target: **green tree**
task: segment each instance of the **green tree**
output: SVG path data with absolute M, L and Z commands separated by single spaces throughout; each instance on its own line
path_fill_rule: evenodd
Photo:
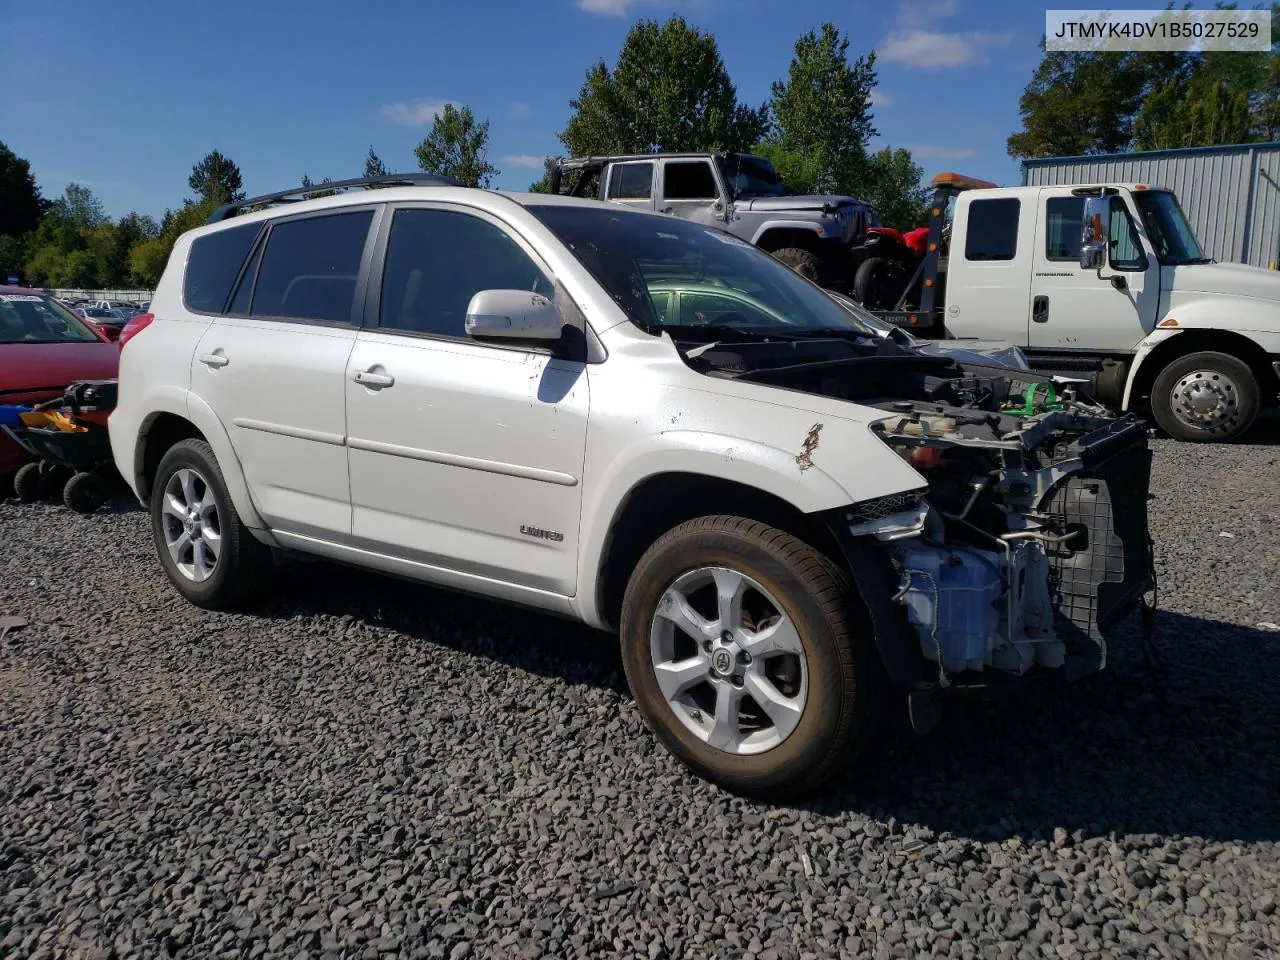
M 687 150 L 744 150 L 762 138 L 768 129 L 767 107 L 754 109 L 739 103 L 714 37 L 688 25 L 682 17 L 674 16 L 662 25 L 650 20 L 639 20 L 628 33 L 612 72 L 602 60 L 589 69 L 578 96 L 569 103 L 574 112 L 559 137 L 571 156 Z
M 791 168 L 792 176 L 804 182 L 805 189 L 846 193 L 853 190 L 866 169 L 866 145 L 877 132 L 872 124 L 870 94 L 876 83 L 875 53 L 849 61 L 847 39 L 830 23 L 824 23 L 819 32 L 810 31 L 797 40 L 787 79 L 773 83 L 770 104 L 774 132 L 765 149 L 781 171 Z M 796 185 L 783 173 L 784 181 Z
M 175 210 L 166 210 L 160 226 L 160 232 L 156 238 L 144 240 L 134 245 L 130 252 L 129 267 L 132 276 L 146 287 L 153 288 L 160 279 L 176 241 L 184 232 L 204 224 L 208 218 L 222 203 L 217 197 L 198 202 L 190 202 Z
M 27 250 L 24 238 L 4 235 L 0 235 L 0 282 L 4 282 L 10 274 L 23 274 L 27 258 Z
M 0 236 L 19 238 L 36 229 L 45 211 L 45 206 L 28 161 L 19 157 L 1 141 L 0 144 Z
M 883 224 L 901 229 L 909 229 L 926 224 L 929 189 L 922 185 L 923 169 L 913 160 L 909 149 L 887 147 L 868 156 L 863 190 L 858 195 L 872 204 Z
M 367 178 L 383 177 L 387 176 L 389 172 L 381 160 L 375 152 L 371 145 L 365 162 L 363 176 Z
M 244 196 L 241 172 L 235 163 L 215 149 L 194 165 L 188 181 L 190 189 L 196 193 L 200 201 L 216 200 L 221 204 L 242 200 Z
M 498 169 L 487 162 L 487 150 L 489 135 L 489 121 L 477 122 L 470 108 L 466 106 L 459 108 L 447 103 L 434 120 L 430 134 L 414 149 L 421 171 L 453 177 L 469 187 L 488 187 L 494 175 L 499 173 Z
M 323 185 L 332 182 L 332 178 L 324 177 L 318 186 L 305 172 L 300 185 L 307 191 L 306 196 L 309 198 L 321 197 L 334 195 L 337 191 L 323 189 Z
M 54 201 L 49 214 L 72 230 L 84 232 L 96 229 L 109 223 L 100 201 L 89 188 L 76 183 L 70 183 L 66 188 L 63 195 Z
M 530 184 L 529 191 L 536 193 L 551 193 L 551 178 L 559 160 L 564 158 L 557 156 L 544 158 L 544 168 L 543 175 L 537 180 Z

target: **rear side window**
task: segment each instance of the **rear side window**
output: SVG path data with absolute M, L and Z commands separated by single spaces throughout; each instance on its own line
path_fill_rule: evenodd
M 975 200 L 970 205 L 966 236 L 965 253 L 966 259 L 972 261 L 1007 261 L 1015 258 L 1020 207 L 1020 200 L 1013 198 Z
M 704 161 L 688 161 L 664 163 L 663 174 L 664 200 L 696 200 L 715 199 L 717 195 L 716 185 L 710 164 Z
M 183 297 L 186 308 L 194 312 L 221 313 L 245 259 L 261 229 L 261 223 L 251 223 L 207 234 L 194 239 L 190 249 L 184 278 Z
M 357 279 L 372 217 L 372 210 L 364 210 L 280 222 L 272 227 L 258 272 L 251 311 L 254 316 L 342 323 L 351 322 Z
M 615 164 L 610 173 L 608 199 L 629 200 L 646 200 L 651 198 L 653 170 L 653 162 Z

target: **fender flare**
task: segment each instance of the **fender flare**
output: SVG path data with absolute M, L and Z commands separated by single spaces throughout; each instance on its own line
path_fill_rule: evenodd
M 267 529 L 267 525 L 253 503 L 245 477 L 243 467 L 235 451 L 225 427 L 209 405 L 198 396 L 188 393 L 187 407 L 188 411 L 187 419 L 199 429 L 213 450 L 223 474 L 223 478 L 234 507 L 241 520 L 248 528 L 261 531 Z
M 1159 346 L 1181 332 L 1181 329 L 1157 329 L 1146 337 L 1139 343 L 1129 367 L 1128 375 L 1126 381 L 1121 406 L 1121 411 L 1129 411 L 1131 407 L 1133 390 L 1140 369 L 1153 351 Z
M 752 245 L 758 246 L 762 237 L 767 233 L 773 230 L 783 229 L 790 230 L 799 230 L 813 233 L 817 239 L 824 239 L 825 235 L 820 222 L 808 221 L 768 221 L 756 229 L 751 241 Z

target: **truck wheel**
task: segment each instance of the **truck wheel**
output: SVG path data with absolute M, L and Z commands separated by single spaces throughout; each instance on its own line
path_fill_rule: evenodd
M 1254 373 L 1243 361 L 1226 353 L 1207 351 L 1190 354 L 1171 363 L 1157 376 L 1152 389 L 1151 404 L 1153 416 L 1160 427 L 1173 438 L 1192 442 L 1225 441 L 1238 438 L 1253 424 L 1259 409 L 1259 387 Z
M 274 567 L 270 549 L 254 538 L 236 514 L 212 448 L 203 440 L 187 439 L 172 446 L 162 459 L 152 487 L 151 514 L 154 540 L 162 566 L 173 585 L 189 602 L 207 609 L 225 609 L 243 604 L 268 589 Z
M 856 621 L 850 601 L 853 588 L 846 574 L 818 551 L 781 530 L 740 517 L 709 516 L 682 523 L 655 542 L 638 562 L 625 593 L 620 628 L 625 674 L 643 718 L 668 750 L 696 774 L 736 792 L 763 797 L 793 797 L 809 792 L 870 743 L 880 722 L 887 681 L 874 654 L 870 627 Z
M 803 277 L 815 283 L 819 283 L 821 274 L 821 258 L 813 252 L 804 248 L 790 247 L 777 250 L 772 253 L 775 258 Z

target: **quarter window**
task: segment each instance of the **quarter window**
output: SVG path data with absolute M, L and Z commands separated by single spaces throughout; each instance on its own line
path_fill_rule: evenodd
M 255 316 L 342 323 L 351 322 L 358 273 L 372 217 L 372 211 L 365 210 L 280 222 L 272 227 L 258 273 L 251 311 Z
M 708 200 L 717 198 L 716 184 L 710 164 L 704 161 L 669 161 L 663 164 L 663 197 L 667 200 Z
M 644 162 L 617 164 L 612 167 L 609 182 L 608 198 L 616 200 L 647 200 L 651 198 L 653 171 L 653 162 Z
M 1020 201 L 1014 197 L 973 201 L 970 205 L 966 236 L 965 257 L 971 261 L 1007 261 L 1015 258 L 1020 207 Z
M 395 213 L 390 232 L 383 277 L 380 311 L 380 327 L 440 336 L 465 337 L 465 314 L 471 298 L 479 291 L 490 289 L 528 290 L 552 298 L 555 285 L 511 237 L 492 223 L 471 215 L 447 210 L 403 209 Z
M 194 239 L 190 249 L 183 284 L 184 303 L 189 310 L 206 313 L 221 313 L 242 265 L 261 228 L 261 223 L 252 223 L 212 232 Z

